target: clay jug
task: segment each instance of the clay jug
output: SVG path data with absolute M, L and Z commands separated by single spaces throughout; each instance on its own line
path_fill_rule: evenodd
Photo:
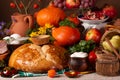
M 21 35 L 22 36 L 26 36 L 26 31 L 31 28 L 33 28 L 33 19 L 31 15 L 23 14 L 18 13 L 14 13 L 11 17 L 12 21 L 12 23 L 10 27 L 10 34 L 16 34 L 14 33 Z

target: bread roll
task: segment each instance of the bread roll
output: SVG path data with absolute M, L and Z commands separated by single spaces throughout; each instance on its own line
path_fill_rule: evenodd
M 15 69 L 24 71 L 33 72 L 46 72 L 53 67 L 58 68 L 56 69 L 61 69 L 67 66 L 68 58 L 68 54 L 65 52 L 67 52 L 63 47 L 52 45 L 47 45 L 39 46 L 34 44 L 28 43 L 26 44 L 25 44 L 19 47 L 15 50 L 14 51 L 11 55 L 9 61 L 9 65 L 10 67 L 14 67 Z

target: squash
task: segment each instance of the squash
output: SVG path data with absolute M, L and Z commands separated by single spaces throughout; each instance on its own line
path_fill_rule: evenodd
M 45 8 L 44 8 L 39 11 L 38 12 L 36 17 L 38 25 L 43 26 L 47 23 L 52 24 L 50 25 L 58 26 L 59 21 L 63 20 L 66 16 L 65 12 L 63 10 L 52 5 L 53 6 L 49 6 Z

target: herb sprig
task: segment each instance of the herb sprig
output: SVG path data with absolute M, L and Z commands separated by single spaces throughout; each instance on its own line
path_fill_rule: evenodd
M 69 47 L 68 49 L 70 53 L 79 52 L 87 52 L 88 53 L 95 48 L 96 44 L 91 40 L 87 41 L 83 40 L 82 39 L 79 43 Z

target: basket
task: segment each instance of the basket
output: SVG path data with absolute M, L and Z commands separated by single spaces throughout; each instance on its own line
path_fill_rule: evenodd
M 100 44 L 104 41 L 105 41 L 105 38 L 111 39 L 112 37 L 112 36 L 116 35 L 120 35 L 120 30 L 118 29 L 112 29 L 107 31 L 106 31 L 103 35 L 101 39 Z
M 106 31 L 103 35 L 101 39 L 99 48 L 96 50 L 97 59 L 96 64 L 96 73 L 101 74 L 99 75 L 111 76 L 115 76 L 119 74 L 120 67 L 120 63 L 119 62 L 120 58 L 118 57 L 120 57 L 118 53 L 115 52 L 117 52 L 113 46 L 114 51 L 112 52 L 105 50 L 104 49 L 102 46 L 102 42 L 106 40 L 106 37 L 109 41 L 112 37 L 112 36 L 116 35 L 120 35 L 120 30 L 116 29 L 112 29 L 107 31 Z
M 117 25 L 106 25 L 105 28 L 105 30 L 109 30 L 118 29 L 120 30 L 120 24 L 119 26 Z
M 101 75 L 108 76 L 115 76 L 119 75 L 119 60 L 97 60 L 96 63 L 96 73 Z
M 101 75 L 108 76 L 115 76 L 119 75 L 120 65 L 119 60 L 116 56 L 111 53 L 106 54 L 105 51 L 107 50 L 102 50 L 100 49 L 96 51 L 97 59 L 96 64 L 96 68 L 95 66 L 96 70 L 96 73 Z

